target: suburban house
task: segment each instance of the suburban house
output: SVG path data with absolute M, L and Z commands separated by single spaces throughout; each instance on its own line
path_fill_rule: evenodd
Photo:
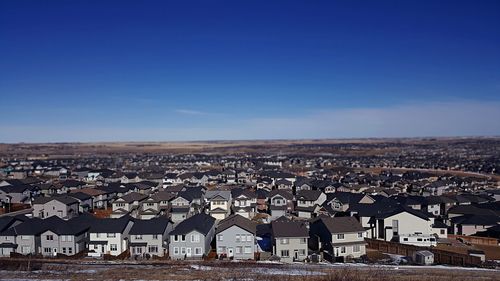
M 111 218 L 117 218 L 121 217 L 125 215 L 137 216 L 141 202 L 145 200 L 149 196 L 135 192 L 131 192 L 115 200 L 112 204 L 112 211 Z
M 285 262 L 304 261 L 308 256 L 308 248 L 309 230 L 304 222 L 288 221 L 279 219 L 281 220 L 276 220 L 271 223 L 273 238 L 273 254 L 281 259 L 279 261 Z
M 290 214 L 294 209 L 293 195 L 290 191 L 282 190 L 272 190 L 269 195 L 269 207 L 270 211 L 271 219 L 275 219 Z
M 28 184 L 20 184 L 12 185 L 8 184 L 0 187 L 0 201 L 9 204 L 29 204 L 31 199 L 35 197 L 39 192 L 39 188 Z
M 365 230 L 356 218 L 352 217 L 320 217 L 311 222 L 310 229 L 311 238 L 314 243 L 315 249 L 321 250 L 324 255 L 324 258 L 334 260 L 339 257 L 343 259 L 350 258 L 358 258 L 366 254 L 366 244 L 364 240 L 364 236 Z
M 32 205 L 33 209 L 32 213 L 34 217 L 45 218 L 56 216 L 62 219 L 69 219 L 78 216 L 79 212 L 79 200 L 78 200 L 71 196 L 65 195 L 60 196 L 46 197 L 39 197 L 35 198 Z
M 85 193 L 79 192 L 75 192 L 73 193 L 68 193 L 67 196 L 71 197 L 77 200 L 79 204 L 79 212 L 82 213 L 91 211 L 93 208 L 93 197 Z
M 28 219 L 22 222 L 21 221 L 15 222 L 7 217 L 3 217 L 1 221 L 5 224 L 2 231 L 0 234 L 1 247 L 0 252 L 1 256 L 10 256 L 10 253 L 13 252 L 25 255 L 39 253 L 40 243 L 40 235 L 44 230 L 43 220 L 38 218 Z
M 245 260 L 254 259 L 254 255 L 256 251 L 256 223 L 239 215 L 232 215 L 221 221 L 217 227 L 216 232 L 216 247 L 218 258 L 225 257 L 237 260 Z
M 412 244 L 408 236 L 413 236 L 417 239 L 428 239 L 429 245 L 435 240 L 432 226 L 435 220 L 424 213 L 407 207 L 400 206 L 379 214 L 374 217 L 374 222 L 376 222 L 375 232 L 375 236 L 371 236 L 386 241 L 397 241 L 404 244 Z M 419 240 L 418 240 L 418 242 L 424 242 Z
M 253 218 L 256 212 L 257 200 L 256 194 L 246 189 L 237 188 L 232 190 L 233 205 L 232 210 L 233 208 L 233 213 L 237 214 L 249 219 Z
M 87 232 L 90 227 L 89 223 L 84 223 L 81 219 L 77 218 L 65 221 L 58 217 L 54 216 L 43 220 L 43 222 L 45 229 L 40 235 L 40 246 L 42 250 L 41 253 L 44 256 L 56 256 L 59 254 L 71 256 L 87 249 L 87 245 L 88 239 Z
M 311 218 L 315 216 L 320 208 L 321 205 L 325 202 L 327 198 L 326 194 L 319 190 L 303 190 L 298 192 L 296 196 L 297 205 L 296 210 L 298 214 L 298 217 L 307 218 Z
M 229 216 L 231 210 L 232 200 L 231 191 L 215 190 L 206 191 L 205 198 L 209 204 L 209 214 L 213 217 L 218 220 L 222 220 Z
M 146 220 L 135 220 L 129 232 L 129 244 L 130 254 L 135 257 L 143 257 L 148 258 L 153 256 L 157 256 L 161 257 L 165 255 L 168 248 L 168 236 L 174 226 L 169 219 L 162 217 L 157 218 Z
M 169 252 L 170 258 L 179 260 L 180 259 L 200 259 L 211 251 L 211 243 L 215 234 L 215 225 L 216 219 L 206 214 L 201 213 L 193 216 L 179 223 L 170 234 Z
M 118 219 L 109 218 L 96 220 L 91 226 L 89 230 L 89 256 L 100 257 L 106 254 L 116 256 L 120 254 L 128 249 L 128 234 L 133 224 L 133 220 L 129 216 L 125 216 Z

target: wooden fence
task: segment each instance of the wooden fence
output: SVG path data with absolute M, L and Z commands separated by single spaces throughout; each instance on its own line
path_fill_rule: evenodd
M 495 238 L 486 237 L 472 236 L 456 235 L 448 234 L 448 238 L 450 239 L 457 240 L 461 240 L 468 243 L 473 244 L 481 245 L 498 246 L 499 244 L 499 240 Z
M 377 250 L 385 253 L 401 255 L 405 256 L 412 257 L 416 251 L 428 250 L 434 254 L 434 262 L 438 264 L 443 264 L 459 266 L 481 266 L 482 263 L 481 258 L 474 256 L 445 251 L 431 247 L 421 247 L 393 242 L 384 241 L 372 239 L 365 239 L 368 244 L 367 246 L 368 248 Z

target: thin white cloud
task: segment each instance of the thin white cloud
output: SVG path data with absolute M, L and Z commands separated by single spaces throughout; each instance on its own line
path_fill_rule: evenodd
M 200 111 L 188 109 L 177 109 L 174 111 L 181 114 L 190 115 L 204 115 L 207 113 Z
M 28 126 L 0 125 L 0 142 L 43 142 L 72 141 L 158 141 L 270 139 L 341 138 L 390 137 L 457 136 L 500 136 L 500 102 L 451 101 L 441 102 L 415 103 L 383 108 L 356 108 L 332 110 L 324 110 L 309 114 L 289 117 L 267 117 L 246 119 L 235 116 L 221 116 L 209 120 L 201 119 L 190 125 L 177 124 L 176 126 L 124 127 L 70 126 Z M 182 114 L 200 115 L 205 113 L 189 110 L 183 110 Z

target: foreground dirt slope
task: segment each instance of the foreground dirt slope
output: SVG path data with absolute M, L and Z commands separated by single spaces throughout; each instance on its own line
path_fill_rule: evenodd
M 403 280 L 407 281 L 472 280 L 500 280 L 500 271 L 483 269 L 440 267 L 390 266 L 344 265 L 333 265 L 329 264 L 309 265 L 298 264 L 290 265 L 269 263 L 221 262 L 190 262 L 122 263 L 60 263 L 30 264 L 30 271 L 26 270 L 27 263 L 19 264 L 4 262 L 0 271 L 0 280 L 55 280 L 76 280 L 80 281 L 99 280 L 202 280 L 291 281 L 373 281 L 377 280 L 396 281 Z

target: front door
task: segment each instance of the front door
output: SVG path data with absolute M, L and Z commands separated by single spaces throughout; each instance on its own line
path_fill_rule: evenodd
M 228 257 L 233 257 L 233 248 L 229 247 L 231 248 L 228 248 Z
M 186 257 L 189 257 L 187 258 L 191 257 L 191 248 L 186 248 Z
M 294 250 L 294 259 L 297 260 L 298 260 L 299 255 L 298 254 L 298 250 Z

